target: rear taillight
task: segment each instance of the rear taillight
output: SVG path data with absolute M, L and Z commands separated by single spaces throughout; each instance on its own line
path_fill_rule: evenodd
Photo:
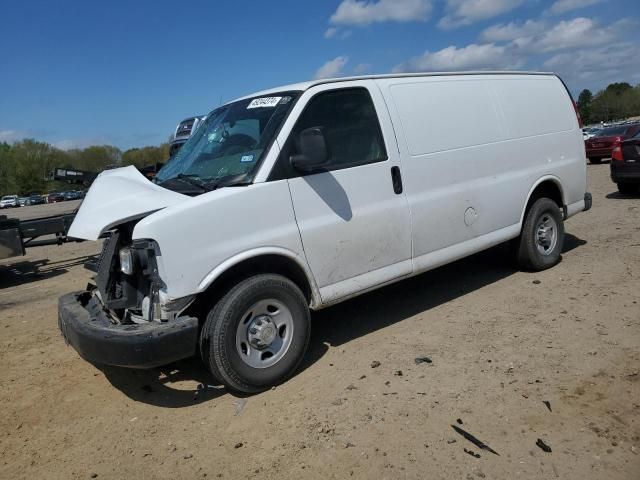
M 578 120 L 579 128 L 583 128 L 583 126 L 584 126 L 576 103 L 572 98 L 572 102 L 577 119 Z
M 617 137 L 613 146 L 612 153 L 612 161 L 624 162 L 623 157 L 622 150 L 621 141 L 620 137 Z

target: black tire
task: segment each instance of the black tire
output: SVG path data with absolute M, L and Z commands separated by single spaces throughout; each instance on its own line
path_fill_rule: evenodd
M 617 185 L 618 189 L 621 194 L 630 195 L 638 192 L 639 187 L 635 184 L 623 183 L 617 183 Z
M 599 164 L 603 161 L 602 160 L 601 158 L 593 157 L 589 157 L 589 163 L 592 164 Z
M 516 240 L 515 245 L 515 251 L 516 261 L 519 267 L 526 270 L 539 271 L 547 269 L 555 265 L 560 261 L 560 257 L 564 242 L 564 228 L 563 217 L 557 204 L 552 200 L 548 198 L 538 198 L 531 206 L 526 215 L 520 235 Z M 539 222 L 546 216 L 551 217 L 555 223 L 555 228 L 557 236 L 554 246 L 550 246 L 549 251 L 543 254 L 538 248 L 538 230 Z
M 201 356 L 214 377 L 232 390 L 245 393 L 255 393 L 281 383 L 291 376 L 300 364 L 308 347 L 310 335 L 310 314 L 307 301 L 300 288 L 287 278 L 280 275 L 270 274 L 260 274 L 242 281 L 226 293 L 209 312 L 201 333 L 200 344 Z M 272 299 L 285 305 L 291 314 L 293 325 L 290 343 L 284 354 L 275 364 L 262 368 L 256 368 L 249 365 L 242 359 L 236 345 L 236 333 L 245 319 L 242 318 L 257 301 Z

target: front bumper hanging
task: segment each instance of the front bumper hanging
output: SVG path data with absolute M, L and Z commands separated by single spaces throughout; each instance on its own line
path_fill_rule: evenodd
M 150 322 L 142 324 L 115 324 L 110 321 L 97 298 L 87 291 L 70 293 L 59 298 L 58 324 L 66 343 L 71 345 L 83 358 L 91 363 L 136 368 L 152 368 L 195 355 L 197 347 L 198 331 L 198 321 L 196 317 L 183 316 L 167 322 Z

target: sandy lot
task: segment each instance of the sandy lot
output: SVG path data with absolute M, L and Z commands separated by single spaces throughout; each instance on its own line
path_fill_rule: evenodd
M 499 247 L 315 314 L 310 351 L 301 371 L 286 384 L 261 394 L 240 398 L 215 387 L 199 361 L 187 361 L 150 371 L 99 369 L 80 359 L 72 348 L 66 347 L 57 330 L 57 296 L 84 287 L 91 274 L 81 264 L 100 247 L 92 242 L 32 249 L 27 257 L 0 262 L 0 405 L 0 479 L 244 478 L 313 479 L 342 478 L 423 478 L 640 479 L 640 198 L 621 197 L 608 177 L 608 164 L 588 166 L 595 208 L 566 222 L 568 236 L 561 264 L 539 274 L 517 272 L 505 261 L 505 250 Z M 482 450 L 454 431 L 456 424 L 489 445 L 498 455 Z M 553 449 L 549 454 L 535 445 L 539 438 Z M 433 363 L 416 364 L 414 358 L 427 355 Z

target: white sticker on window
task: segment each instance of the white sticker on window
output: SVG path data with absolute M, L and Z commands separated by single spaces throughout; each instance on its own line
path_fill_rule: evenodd
M 266 107 L 271 108 L 276 106 L 282 97 L 263 97 L 261 98 L 257 98 L 251 101 L 247 107 L 247 109 Z
M 243 155 L 240 160 L 242 162 L 252 162 L 254 158 L 254 155 Z

